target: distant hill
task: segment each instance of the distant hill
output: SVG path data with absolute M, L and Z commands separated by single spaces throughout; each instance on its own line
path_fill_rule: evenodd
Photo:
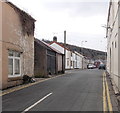
M 89 58 L 89 59 L 98 60 L 98 59 L 105 60 L 105 55 L 108 53 L 101 51 L 95 50 L 87 48 L 80 47 L 73 45 L 69 44 L 66 44 L 66 47 L 70 49 L 72 51 L 76 51 L 81 54 Z M 44 41 L 47 43 L 49 43 L 53 41 L 45 40 L 43 38 L 43 42 Z M 60 44 L 65 45 L 63 43 L 59 42 Z

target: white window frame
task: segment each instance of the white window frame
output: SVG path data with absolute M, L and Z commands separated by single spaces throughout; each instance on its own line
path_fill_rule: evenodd
M 9 53 L 8 55 L 8 59 L 13 59 L 13 75 L 9 75 L 8 73 L 8 77 L 12 78 L 22 76 L 21 73 L 21 55 L 20 53 L 20 57 L 15 57 L 14 53 L 15 55 L 15 52 L 18 52 L 16 51 L 11 50 L 13 51 L 13 56 L 9 56 Z M 15 59 L 19 60 L 20 64 L 20 74 L 15 74 Z M 9 49 L 9 51 L 10 51 L 10 50 Z M 9 68 L 9 67 L 8 66 L 8 68 Z

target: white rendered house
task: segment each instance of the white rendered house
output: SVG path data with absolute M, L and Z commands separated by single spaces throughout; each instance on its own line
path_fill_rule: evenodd
M 116 85 L 116 90 L 117 88 L 120 92 L 120 0 L 115 0 L 117 1 L 111 0 L 109 6 L 108 18 L 107 23 L 107 40 L 108 38 L 107 43 L 108 41 L 107 48 L 107 71 L 111 76 L 112 80 L 114 84 L 115 87 Z
M 76 57 L 76 67 L 74 68 L 81 69 L 82 69 L 83 65 L 83 60 L 84 56 L 79 53 L 75 51 Z
M 65 62 L 66 66 L 65 64 L 65 69 L 72 69 L 70 68 L 74 66 L 71 66 L 71 56 L 72 52 L 67 48 L 65 48 L 66 52 L 66 64 Z M 64 54 L 64 46 L 63 46 L 57 42 L 55 41 L 54 41 L 49 45 L 51 46 L 57 50 Z

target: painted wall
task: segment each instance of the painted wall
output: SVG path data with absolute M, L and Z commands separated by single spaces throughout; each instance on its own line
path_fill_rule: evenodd
M 71 67 L 71 51 L 70 51 L 66 49 L 66 64 L 65 62 L 66 66 L 65 67 L 66 69 L 70 69 Z M 52 43 L 50 46 L 61 52 L 63 55 L 64 53 L 64 48 L 59 45 L 55 43 Z
M 89 60 L 85 58 L 83 58 L 83 69 L 87 69 L 87 66 L 89 62 Z
M 66 50 L 66 69 L 71 69 L 71 51 Z
M 74 59 L 75 55 L 72 51 L 71 54 L 71 67 L 69 68 L 74 69 Z
M 58 63 L 57 67 L 58 65 L 58 72 L 64 71 L 63 70 L 63 59 L 62 55 L 58 54 L 57 57 L 58 61 L 57 59 Z
M 120 27 L 119 29 L 120 25 L 120 12 L 118 8 L 118 3 L 116 2 L 112 2 L 109 7 L 110 7 L 109 9 L 108 20 L 108 24 L 107 22 L 109 29 L 108 27 L 107 34 L 108 41 L 107 50 L 107 70 L 108 72 L 111 76 L 113 81 L 116 85 L 119 90 L 120 90 L 120 59 L 119 61 L 120 57 Z
M 83 56 L 77 52 L 73 53 L 73 52 L 66 49 L 66 69 L 70 69 L 79 68 L 80 69 L 81 68 L 82 70 L 83 65 Z M 64 54 L 64 48 L 57 44 L 57 43 L 53 43 L 50 45 L 59 51 Z M 84 64 L 84 68 L 86 68 L 87 64 L 85 63 Z M 85 59 L 84 61 L 85 62 Z
M 22 83 L 22 76 L 25 75 L 33 76 L 34 70 L 34 37 L 33 35 L 29 35 L 29 37 L 27 34 L 23 35 L 22 26 L 21 21 L 20 23 L 20 18 L 18 14 L 11 6 L 4 2 L 2 4 L 2 52 L 3 50 L 2 57 L 2 82 L 3 88 L 5 88 L 20 84 Z M 8 50 L 12 50 L 21 52 L 21 76 L 13 77 L 8 77 Z
M 75 51 L 76 56 L 77 60 L 76 58 L 76 64 L 77 64 L 76 68 L 81 69 L 82 69 L 83 62 L 82 59 L 83 61 L 83 56 L 77 52 Z

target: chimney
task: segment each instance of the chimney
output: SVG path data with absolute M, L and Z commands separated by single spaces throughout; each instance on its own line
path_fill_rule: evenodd
M 55 35 L 53 38 L 53 41 L 57 42 L 57 37 Z

